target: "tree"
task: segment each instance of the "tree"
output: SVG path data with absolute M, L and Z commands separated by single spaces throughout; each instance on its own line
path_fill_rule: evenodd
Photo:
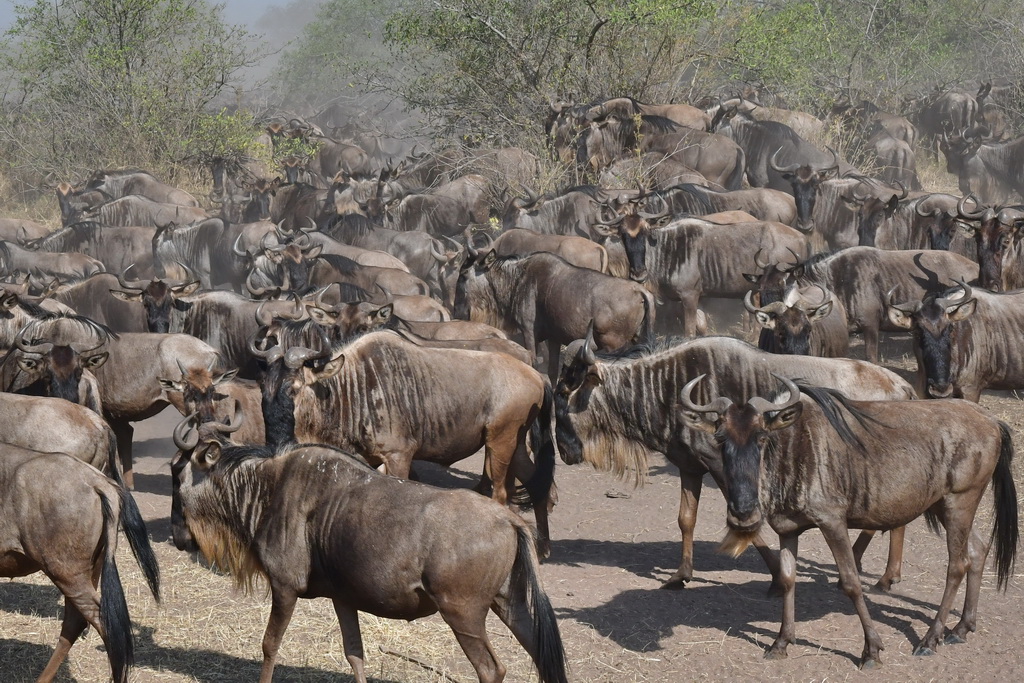
M 235 83 L 240 69 L 252 63 L 260 54 L 251 36 L 239 27 L 224 24 L 220 7 L 197 0 L 37 0 L 15 6 L 16 21 L 6 34 L 7 46 L 0 57 L 8 81 L 3 97 L 3 118 L 0 124 L 0 142 L 6 147 L 5 162 L 18 174 L 73 176 L 85 169 L 106 165 L 148 164 L 167 165 L 182 159 L 183 147 L 195 132 L 208 105 Z

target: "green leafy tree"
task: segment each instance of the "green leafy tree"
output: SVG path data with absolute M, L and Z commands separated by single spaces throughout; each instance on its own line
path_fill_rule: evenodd
M 16 21 L 6 34 L 7 44 L 2 54 L 2 66 L 8 80 L 4 95 L 0 142 L 5 143 L 7 161 L 15 172 L 72 176 L 89 167 L 118 164 L 172 165 L 181 158 L 183 140 L 188 141 L 204 124 L 201 115 L 209 104 L 235 82 L 240 69 L 252 63 L 259 53 L 254 39 L 241 28 L 224 24 L 220 8 L 199 0 L 39 0 L 15 6 Z

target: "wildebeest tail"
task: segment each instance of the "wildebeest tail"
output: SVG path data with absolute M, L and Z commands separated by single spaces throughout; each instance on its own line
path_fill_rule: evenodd
M 120 469 L 120 464 L 117 445 L 117 440 L 113 431 L 109 426 L 105 426 L 104 431 L 107 441 L 107 465 L 109 470 L 108 475 L 121 489 L 125 488 L 125 486 Z
M 737 150 L 736 164 L 732 173 L 727 180 L 725 186 L 725 190 L 736 190 L 741 189 L 745 171 L 745 154 L 742 148 Z
M 129 614 L 115 559 L 118 520 L 106 495 L 99 492 L 104 525 L 101 540 L 101 551 L 103 555 L 101 578 L 100 619 L 105 632 L 105 645 L 114 683 L 126 683 L 128 679 L 128 671 L 134 662 L 134 643 Z
M 159 567 L 148 536 L 148 532 L 138 507 L 131 494 L 126 488 L 120 487 L 121 510 L 120 519 L 121 526 L 134 556 L 156 601 L 160 601 L 159 586 Z
M 553 394 L 549 381 L 545 378 L 544 397 L 541 409 L 531 428 L 531 441 L 535 455 L 535 472 L 524 485 L 530 500 L 516 498 L 514 502 L 531 507 L 535 505 L 547 505 L 554 474 L 555 460 Z
M 1004 422 L 999 423 L 1001 441 L 999 458 L 993 476 L 993 484 L 995 519 L 992 535 L 994 540 L 997 575 L 997 588 L 1004 590 L 1013 571 L 1018 544 L 1018 507 L 1016 490 L 1011 469 L 1014 450 L 1010 429 Z
M 534 540 L 528 527 L 524 525 L 516 525 L 517 551 L 510 578 L 512 595 L 528 596 L 529 610 L 532 616 L 533 636 L 535 651 L 532 655 L 542 683 L 567 683 L 567 676 L 564 650 L 556 618 L 551 604 L 538 579 L 537 570 L 538 563 L 534 549 Z

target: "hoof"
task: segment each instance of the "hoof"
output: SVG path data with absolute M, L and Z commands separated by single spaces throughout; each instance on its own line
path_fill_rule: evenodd
M 764 659 L 773 661 L 785 659 L 788 657 L 786 650 L 778 650 L 774 648 L 771 648 L 766 651 L 764 655 Z
M 862 660 L 859 666 L 860 670 L 870 670 L 875 669 L 882 666 L 882 663 L 879 658 L 875 657 L 869 657 L 865 656 Z
M 949 633 L 944 640 L 944 644 L 950 645 L 965 644 L 966 640 L 958 635 L 954 633 Z
M 935 654 L 934 650 L 930 648 L 921 646 L 916 649 L 913 654 L 916 656 L 931 656 Z
M 683 590 L 686 586 L 686 580 L 678 577 L 673 577 L 659 587 L 662 590 Z
M 870 589 L 872 593 L 879 594 L 889 594 L 891 591 L 891 583 L 880 581 L 874 584 Z

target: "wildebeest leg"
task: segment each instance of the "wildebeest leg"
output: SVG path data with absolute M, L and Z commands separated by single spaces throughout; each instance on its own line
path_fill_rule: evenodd
M 122 420 L 110 420 L 109 423 L 115 434 L 117 449 L 122 464 L 123 478 L 125 483 L 129 490 L 134 490 L 133 468 L 132 457 L 132 449 L 134 429 L 130 422 Z
M 691 290 L 681 293 L 681 300 L 683 320 L 683 335 L 687 338 L 693 338 L 696 336 L 697 324 L 697 313 L 700 296 L 700 292 L 695 290 Z
M 873 327 L 867 324 L 862 331 L 864 342 L 866 359 L 873 363 L 877 363 L 879 358 L 879 330 L 877 326 Z
M 553 386 L 556 384 L 559 374 L 561 366 L 561 360 L 560 356 L 561 350 L 561 345 L 557 340 L 549 339 L 546 344 L 547 348 L 547 352 L 548 376 Z
M 771 660 L 787 658 L 787 648 L 795 639 L 795 597 L 796 563 L 798 552 L 799 533 L 780 535 L 780 553 L 777 583 L 782 592 L 783 600 L 783 613 L 779 636 L 765 653 L 764 657 Z
M 439 603 L 438 607 L 442 617 L 452 629 L 459 643 L 476 672 L 481 683 L 500 683 L 504 680 L 506 669 L 498 660 L 487 637 L 486 626 L 487 607 L 480 608 L 472 604 L 444 605 Z
M 358 618 L 358 611 L 344 604 L 338 600 L 333 600 L 334 606 L 342 633 L 345 655 L 352 668 L 357 683 L 366 683 L 366 678 L 364 670 L 364 650 Z
M 871 618 L 864 598 L 849 536 L 848 528 L 845 523 L 823 524 L 819 527 L 828 544 L 836 562 L 843 592 L 850 598 L 861 621 L 865 637 L 865 643 L 861 661 L 861 668 L 870 668 L 881 664 L 880 652 L 883 648 L 879 636 Z
M 884 592 L 890 592 L 892 584 L 900 582 L 904 539 L 905 533 L 905 526 L 890 530 L 888 556 L 885 570 L 883 574 L 875 585 L 875 589 Z M 873 537 L 876 532 L 872 530 L 862 530 L 853 546 L 854 556 L 858 572 L 862 572 L 862 557 Z
M 290 588 L 273 585 L 272 590 L 272 606 L 262 645 L 264 659 L 260 676 L 259 683 L 272 683 L 273 671 L 276 663 L 276 659 L 283 636 L 292 616 L 297 599 L 296 593 Z
M 990 544 L 986 542 L 972 528 L 968 541 L 968 555 L 969 563 L 965 601 L 962 616 L 960 621 L 946 638 L 944 643 L 951 644 L 957 644 L 966 642 L 967 634 L 976 631 L 977 606 L 984 567 Z
M 928 655 L 933 654 L 943 633 L 948 615 L 960 584 L 968 568 L 968 542 L 979 495 L 973 497 L 973 506 L 966 505 L 960 501 L 956 501 L 955 507 L 949 504 L 948 500 L 942 501 L 937 505 L 943 508 L 939 517 L 946 529 L 948 560 L 946 583 L 942 599 L 935 620 L 923 639 L 914 652 L 915 655 Z M 947 499 L 952 495 L 948 494 Z
M 99 620 L 99 597 L 94 587 L 82 585 L 73 587 L 54 580 L 55 583 L 65 595 L 65 609 L 58 643 L 47 665 L 37 679 L 37 683 L 48 683 L 53 680 L 71 648 L 90 623 L 104 639 L 105 633 Z M 77 604 L 81 604 L 83 609 L 79 609 Z M 89 615 L 88 619 L 83 612 Z M 77 581 L 75 583 L 85 583 Z
M 703 474 L 707 471 L 702 468 L 700 472 L 690 471 L 680 468 L 680 482 L 681 488 L 680 505 L 678 515 L 678 525 L 681 532 L 682 557 L 680 565 L 676 572 L 663 584 L 662 588 L 670 589 L 684 587 L 686 582 L 692 580 L 693 572 L 693 538 L 702 485 Z
M 550 496 L 544 500 L 531 500 L 537 527 L 537 539 L 536 548 L 539 559 L 544 560 L 550 556 L 550 536 L 548 519 Z M 513 455 L 510 469 L 513 476 L 506 477 L 511 486 L 516 479 L 524 483 L 530 480 L 536 469 L 529 457 L 524 434 L 522 442 L 518 444 Z

